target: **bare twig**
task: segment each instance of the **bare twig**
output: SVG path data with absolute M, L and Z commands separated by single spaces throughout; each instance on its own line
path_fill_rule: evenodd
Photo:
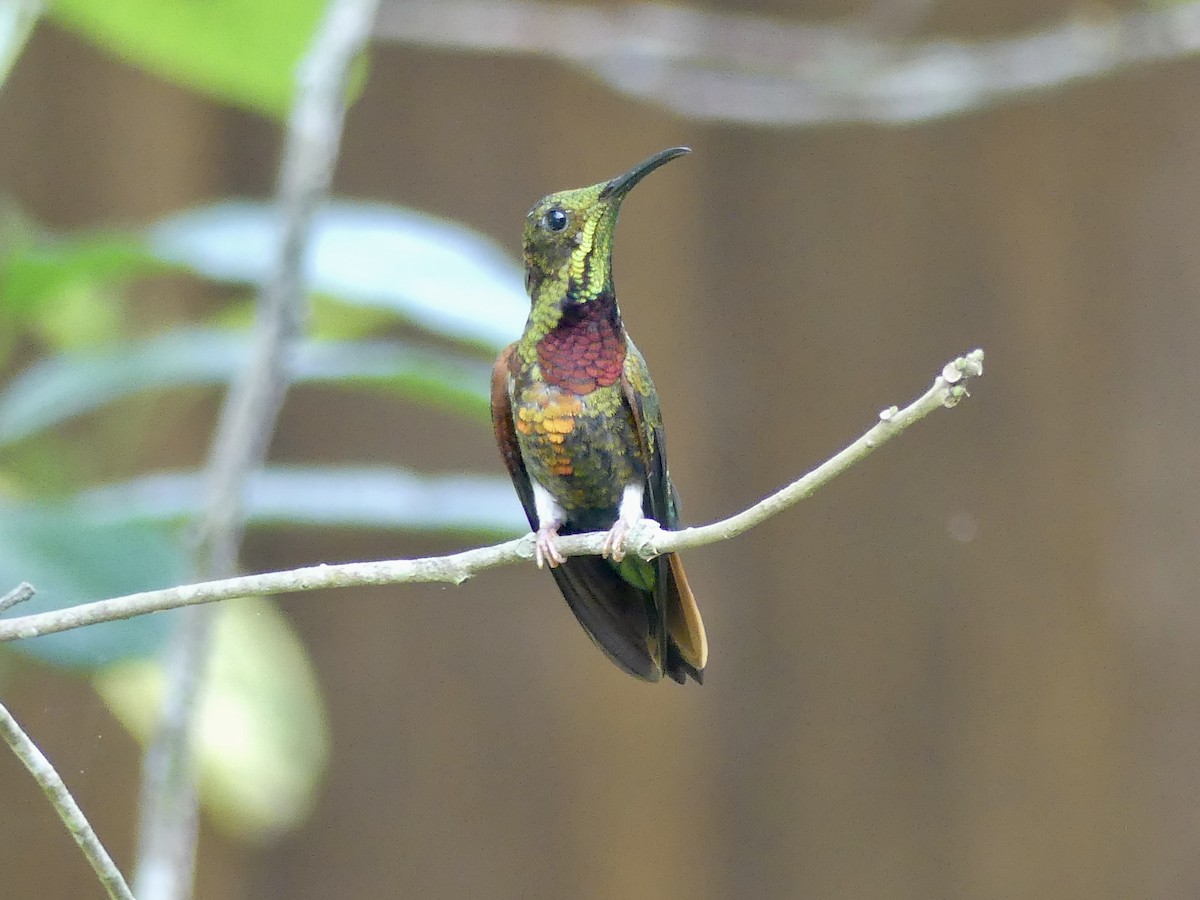
M 482 571 L 534 557 L 532 534 L 523 538 L 442 557 L 332 565 L 320 565 L 287 571 L 246 576 L 136 594 L 0 622 L 0 643 L 68 630 L 91 624 L 187 606 L 243 597 L 351 586 L 422 582 L 460 583 Z M 966 382 L 982 374 L 983 351 L 977 350 L 948 364 L 927 392 L 904 409 L 889 408 L 881 413 L 878 422 L 857 440 L 811 472 L 739 514 L 709 525 L 668 532 L 648 523 L 634 530 L 630 543 L 643 557 L 715 543 L 736 536 L 805 498 L 882 445 L 937 409 L 954 405 L 967 395 Z M 594 533 L 560 537 L 559 546 L 565 555 L 600 554 L 606 534 Z
M 273 272 L 260 297 L 251 362 L 232 386 L 221 413 L 209 461 L 205 507 L 197 531 L 196 569 L 202 579 L 223 578 L 234 573 L 243 530 L 242 492 L 247 475 L 262 465 L 290 379 L 289 357 L 300 334 L 305 310 L 304 260 L 314 214 L 327 195 L 341 140 L 350 67 L 368 40 L 378 0 L 331 0 L 298 72 L 296 100 L 291 114 L 278 191 L 282 229 Z M 185 900 L 191 893 L 198 812 L 191 762 L 191 725 L 209 654 L 211 611 L 193 608 L 179 624 L 167 656 L 167 688 L 160 722 L 144 763 L 136 886 L 141 900 Z
M 463 51 L 549 56 L 580 66 L 614 89 L 694 118 L 782 126 L 856 122 L 904 124 L 964 113 L 1076 81 L 1103 77 L 1134 66 L 1182 58 L 1200 52 L 1200 1 L 1174 2 L 1122 14 L 1093 3 L 1076 16 L 1041 30 L 1007 38 L 974 42 L 943 38 L 906 44 L 892 39 L 892 25 L 870 18 L 857 24 L 803 25 L 756 17 L 648 3 L 617 7 L 593 7 L 540 0 L 420 0 L 388 3 L 381 11 L 376 35 L 395 42 Z M 922 4 L 907 0 L 917 14 Z
M 36 592 L 32 585 L 27 582 L 22 582 L 10 591 L 0 597 L 0 614 L 15 606 L 32 598 Z
M 119 870 L 103 846 L 63 781 L 50 762 L 22 729 L 7 709 L 0 703 L 0 733 L 39 785 L 80 848 L 109 896 L 113 900 L 135 900 Z

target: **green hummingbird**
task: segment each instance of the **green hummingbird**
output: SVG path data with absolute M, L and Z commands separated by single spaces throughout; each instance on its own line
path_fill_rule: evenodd
M 624 552 L 627 534 L 642 518 L 651 518 L 667 529 L 678 528 L 678 497 L 669 477 L 658 397 L 644 359 L 626 333 L 613 287 L 612 246 L 620 207 L 628 192 L 650 172 L 691 150 L 678 146 L 657 153 L 617 178 L 589 187 L 550 194 L 534 205 L 524 221 L 523 252 L 531 311 L 521 338 L 502 352 L 493 369 L 491 401 L 495 433 L 503 457 L 536 538 L 536 564 L 548 564 L 570 608 L 593 641 L 626 673 L 654 682 L 665 674 L 682 684 L 689 677 L 700 683 L 708 655 L 704 625 L 677 553 L 667 553 L 650 562 Z M 603 556 L 564 557 L 557 547 L 558 535 L 607 530 Z

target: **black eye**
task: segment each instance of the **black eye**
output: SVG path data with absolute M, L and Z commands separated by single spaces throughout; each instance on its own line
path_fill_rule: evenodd
M 542 223 L 544 228 L 552 232 L 560 232 L 565 229 L 568 223 L 568 215 L 561 209 L 556 207 L 547 211 L 543 217 Z

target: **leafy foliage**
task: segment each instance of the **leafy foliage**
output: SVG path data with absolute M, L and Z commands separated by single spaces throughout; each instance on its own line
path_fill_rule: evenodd
M 3 264 L 10 277 L 0 292 L 0 309 L 52 350 L 0 389 L 0 453 L 18 442 L 53 445 L 53 430 L 86 413 L 93 419 L 119 399 L 229 383 L 251 352 L 246 330 L 180 327 L 141 340 L 124 339 L 123 304 L 110 305 L 113 326 L 67 347 L 47 337 L 43 318 L 63 291 L 96 298 L 119 295 L 128 279 L 181 265 L 224 280 L 253 283 L 263 280 L 277 224 L 265 205 L 230 203 L 176 215 L 149 229 L 144 240 L 127 234 L 60 238 L 27 227 Z M 293 355 L 295 380 L 385 393 L 486 421 L 489 364 L 473 348 L 493 346 L 519 329 L 519 271 L 493 244 L 463 228 L 408 211 L 341 202 L 319 217 L 311 264 L 313 281 L 336 302 L 343 329 L 364 335 L 354 340 L 308 340 Z M 33 509 L 39 490 L 0 458 L 0 491 L 25 500 L 8 522 L 23 538 L 8 541 L 9 580 L 30 579 L 35 557 L 76 576 L 68 588 L 55 589 L 53 602 L 68 603 L 168 584 L 185 576 L 177 549 L 167 576 L 163 568 L 174 528 L 198 510 L 201 485 L 196 474 L 148 475 L 123 485 L 83 490 L 76 501 Z M 388 528 L 496 535 L 516 533 L 523 526 L 510 492 L 499 479 L 464 476 L 423 477 L 403 470 L 294 467 L 263 472 L 252 485 L 248 509 L 252 524 Z M 133 632 L 95 651 L 84 642 L 78 651 L 41 655 L 74 666 L 114 659 L 122 646 L 134 657 L 151 644 L 150 633 Z M 463 353 L 375 336 L 400 320 L 465 344 Z M 92 568 L 113 554 L 117 539 L 129 541 L 128 568 L 146 571 L 119 584 L 108 570 Z M 79 327 L 94 319 L 97 301 L 73 308 Z M 88 556 L 93 546 L 105 548 L 95 560 Z M 75 550 L 79 565 L 63 556 Z M 75 544 L 61 537 L 75 531 Z
M 11 586 L 25 579 L 37 587 L 38 593 L 15 611 L 20 615 L 48 611 L 113 596 L 166 587 L 188 581 L 189 565 L 180 547 L 161 526 L 131 520 L 122 522 L 98 521 L 75 510 L 45 505 L 7 505 L 0 507 L 0 582 Z M 79 669 L 94 669 L 119 660 L 146 656 L 155 652 L 167 632 L 172 613 L 96 625 L 14 643 L 12 648 L 56 665 Z
M 426 476 L 392 468 L 273 466 L 251 476 L 246 487 L 244 511 L 249 525 L 397 529 L 413 532 L 454 533 L 488 537 L 514 537 L 526 531 L 524 515 L 506 477 L 472 475 Z M 106 521 L 168 524 L 189 521 L 200 509 L 204 485 L 202 472 L 152 474 L 128 482 L 94 488 L 79 495 L 74 503 L 80 512 Z
M 177 329 L 143 341 L 116 341 L 97 348 L 45 358 L 14 379 L 0 395 L 0 445 L 17 441 L 133 394 L 191 386 L 225 385 L 245 362 L 252 347 L 247 333 L 213 329 Z M 367 387 L 481 418 L 487 417 L 487 371 L 484 363 L 402 341 L 311 341 L 302 345 L 294 357 L 294 376 L 297 383 L 323 383 L 345 387 Z
M 491 241 L 459 225 L 410 211 L 374 204 L 341 201 L 328 204 L 315 218 L 306 268 L 312 289 L 350 304 L 383 310 L 440 336 L 481 345 L 493 353 L 519 334 L 528 310 L 521 269 Z M 269 263 L 280 240 L 282 224 L 277 211 L 268 204 L 232 201 L 193 210 L 165 220 L 149 231 L 150 246 L 163 261 L 187 266 L 210 279 L 258 285 L 270 278 Z
M 324 4 L 319 0 L 288 0 L 284 2 L 247 2 L 243 0 L 204 0 L 200 2 L 162 2 L 158 0 L 55 0 L 49 13 L 56 22 L 125 59 L 162 77 L 231 103 L 275 116 L 282 116 L 288 108 L 293 92 L 296 68 L 307 46 Z
M 34 360 L 0 387 L 0 590 L 26 579 L 38 587 L 38 596 L 7 615 L 19 615 L 186 582 L 191 568 L 181 534 L 201 505 L 203 482 L 200 473 L 147 473 L 118 484 L 88 485 L 78 474 L 97 471 L 92 461 L 110 458 L 116 437 L 125 449 L 163 418 L 153 414 L 183 391 L 224 386 L 243 367 L 250 351 L 243 292 L 209 323 L 181 323 L 147 336 L 126 290 L 133 281 L 168 272 L 187 272 L 241 289 L 265 283 L 280 234 L 279 216 L 269 204 L 229 200 L 172 215 L 140 232 L 103 232 L 74 236 L 52 235 L 0 199 L 0 368 L 13 369 L 12 360 Z M 489 358 L 519 331 L 527 310 L 519 266 L 490 241 L 460 226 L 402 209 L 342 201 L 317 214 L 307 269 L 316 300 L 315 328 L 291 359 L 296 382 L 382 393 L 482 423 L 486 420 Z M 201 727 L 202 794 L 219 827 L 247 839 L 266 840 L 300 820 L 311 803 L 328 755 L 329 739 L 319 688 L 303 646 L 275 605 L 254 599 L 222 607 Z M 279 118 L 290 106 L 296 74 L 324 0 L 260 3 L 231 0 L 163 4 L 160 0 L 61 0 L 46 7 L 52 21 L 137 66 L 223 101 Z M 252 527 L 382 528 L 457 534 L 508 535 L 525 529 L 507 482 L 469 473 L 428 476 L 401 469 L 311 465 L 268 468 L 248 484 L 247 514 Z M 79 629 L 0 648 L 89 674 L 105 702 L 136 736 L 147 737 L 163 675 L 154 657 L 170 625 L 170 613 Z M 0 22 L 0 81 L 28 35 L 29 23 Z M 398 327 L 418 338 L 396 340 Z
M 202 473 L 148 473 L 115 485 L 79 486 L 62 497 L 62 480 L 88 468 L 79 461 L 105 455 L 105 435 L 151 426 L 157 417 L 130 411 L 170 403 L 180 390 L 222 387 L 244 366 L 251 344 L 238 295 L 217 317 L 225 327 L 182 325 L 137 338 L 125 287 L 133 280 L 171 270 L 189 271 L 233 285 L 261 284 L 279 225 L 266 205 L 228 202 L 172 216 L 140 233 L 52 236 L 15 214 L 6 220 L 12 239 L 0 259 L 0 323 L 8 323 L 9 349 L 40 350 L 40 357 L 0 388 L 0 586 L 30 580 L 40 593 L 11 614 L 34 612 L 189 581 L 189 564 L 180 534 L 202 505 Z M 314 331 L 291 358 L 296 382 L 390 395 L 475 421 L 485 442 L 491 350 L 518 332 L 526 309 L 518 267 L 487 240 L 460 227 L 404 210 L 343 202 L 319 216 L 309 269 L 320 294 Z M 304 817 L 328 755 L 328 736 L 315 676 L 300 641 L 272 603 L 238 604 L 221 612 L 208 702 L 203 711 L 202 792 L 218 826 L 247 840 L 266 840 Z M 400 469 L 312 465 L 267 468 L 247 484 L 246 511 L 250 527 L 376 528 L 495 537 L 523 532 L 523 517 L 505 479 L 471 474 L 423 475 Z M 80 629 L 10 645 L 7 650 L 87 673 L 120 720 L 138 736 L 147 736 L 163 677 L 154 655 L 168 631 L 171 615 L 155 615 Z M 432 344 L 392 337 L 397 325 L 437 337 Z M 52 479 L 29 460 L 56 468 Z

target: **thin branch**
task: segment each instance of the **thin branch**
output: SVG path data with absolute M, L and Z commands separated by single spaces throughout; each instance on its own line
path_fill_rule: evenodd
M 16 606 L 32 598 L 36 592 L 32 585 L 27 582 L 22 582 L 10 591 L 0 597 L 0 614 Z
M 445 556 L 415 559 L 315 566 L 281 572 L 259 574 L 135 594 L 11 620 L 0 620 L 0 643 L 73 629 L 91 624 L 187 606 L 244 597 L 353 586 L 424 582 L 461 583 L 479 572 L 533 558 L 533 535 L 504 543 Z M 954 406 L 967 395 L 966 382 L 982 374 L 983 351 L 977 350 L 948 364 L 927 392 L 904 409 L 889 408 L 880 414 L 879 421 L 856 441 L 817 468 L 743 512 L 710 525 L 666 532 L 650 522 L 633 530 L 630 544 L 643 557 L 715 543 L 739 535 L 814 493 L 819 488 L 936 409 Z M 599 554 L 606 536 L 604 532 L 560 537 L 559 546 L 565 555 Z
M 202 579 L 224 578 L 234 573 L 244 526 L 242 494 L 247 476 L 263 463 L 290 380 L 290 356 L 301 333 L 306 304 L 303 266 L 314 214 L 327 195 L 341 141 L 350 68 L 368 40 L 378 0 L 331 0 L 297 74 L 297 93 L 289 123 L 278 191 L 282 228 L 272 276 L 260 296 L 251 362 L 231 387 L 218 422 L 208 466 L 207 500 L 197 530 L 196 570 Z M 212 626 L 210 610 L 194 609 L 180 621 L 167 656 L 167 688 L 159 725 L 144 762 L 136 886 L 142 900 L 185 900 L 191 893 L 198 815 L 191 758 L 191 727 L 208 659 Z
M 1097 6 L 1044 29 L 1006 38 L 974 42 L 944 38 L 917 42 L 898 42 L 874 17 L 855 24 L 803 25 L 756 17 L 647 3 L 603 8 L 533 0 L 423 0 L 389 3 L 382 9 L 375 33 L 393 42 L 461 51 L 549 56 L 583 68 L 614 89 L 697 119 L 785 126 L 843 123 L 907 124 L 964 113 L 1079 81 L 1105 77 L 1131 67 L 1184 58 L 1200 52 L 1200 1 L 1174 2 L 1122 14 Z
M 119 870 L 101 843 L 78 805 L 54 767 L 23 730 L 6 708 L 0 703 L 0 733 L 39 785 L 78 845 L 101 883 L 112 900 L 135 900 Z

